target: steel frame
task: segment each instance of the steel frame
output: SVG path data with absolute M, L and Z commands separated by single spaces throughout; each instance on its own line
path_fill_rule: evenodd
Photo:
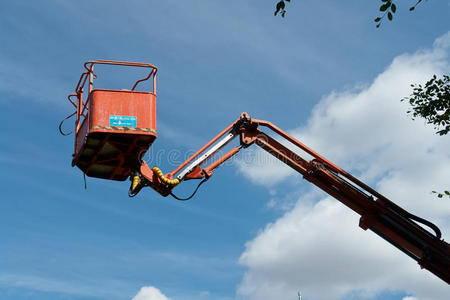
M 244 112 L 240 118 L 231 124 L 170 173 L 164 176 L 172 180 L 179 172 L 177 178 L 181 181 L 192 179 L 210 178 L 216 168 L 235 155 L 242 149 L 254 144 L 260 147 L 301 174 L 303 178 L 312 183 L 346 205 L 361 216 L 359 226 L 365 230 L 370 229 L 418 262 L 421 267 L 428 270 L 446 282 L 450 285 L 450 245 L 441 238 L 441 233 L 438 227 L 428 221 L 411 214 L 394 203 L 347 172 L 302 143 L 270 122 L 252 119 Z M 163 183 L 159 177 L 143 162 L 140 169 L 140 182 L 138 190 L 144 186 L 149 186 L 165 197 L 169 194 L 175 186 Z M 264 126 L 283 138 L 292 145 L 313 157 L 311 161 L 306 160 L 296 153 L 259 129 Z M 207 166 L 202 165 L 238 135 L 240 139 L 240 145 L 235 147 Z M 424 228 L 423 224 L 433 230 L 434 234 Z

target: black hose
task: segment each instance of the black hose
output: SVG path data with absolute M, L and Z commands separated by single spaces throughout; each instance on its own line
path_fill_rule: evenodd
M 186 201 L 191 199 L 196 193 L 202 184 L 208 180 L 207 178 L 204 178 L 198 185 L 194 191 L 190 196 L 186 198 L 182 198 L 178 197 L 171 192 L 170 191 L 170 195 L 176 199 L 177 200 L 182 201 Z
M 62 135 L 66 136 L 71 134 L 72 132 L 73 134 L 73 129 L 71 132 L 67 133 L 63 132 L 62 127 L 63 123 L 68 119 L 75 115 L 77 113 L 76 111 L 74 112 L 62 120 L 59 125 L 59 130 Z
M 406 217 L 409 219 L 413 220 L 426 226 L 433 230 L 435 233 L 435 237 L 440 240 L 442 235 L 440 229 L 434 224 L 429 221 L 424 219 L 405 211 L 406 213 Z

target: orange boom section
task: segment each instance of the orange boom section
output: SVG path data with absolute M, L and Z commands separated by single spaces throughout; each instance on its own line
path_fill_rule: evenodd
M 122 181 L 128 178 L 132 173 L 140 168 L 141 158 L 156 138 L 156 76 L 157 68 L 151 64 L 117 61 L 96 60 L 87 62 L 84 65 L 87 71 L 82 74 L 76 88 L 76 94 L 70 95 L 69 100 L 76 106 L 75 143 L 72 165 L 81 169 L 87 176 Z M 96 76 L 94 72 L 94 64 L 105 64 L 149 68 L 150 72 L 147 77 L 136 81 L 131 90 L 93 89 L 93 81 Z M 149 91 L 135 91 L 136 86 L 141 82 L 153 78 L 153 88 Z M 89 78 L 89 88 L 87 100 L 83 100 L 84 86 Z M 76 103 L 72 101 L 71 97 L 76 97 Z

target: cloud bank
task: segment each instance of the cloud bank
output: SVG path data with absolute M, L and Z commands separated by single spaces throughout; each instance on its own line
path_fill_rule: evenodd
M 450 182 L 450 138 L 436 135 L 432 127 L 426 125 L 420 120 L 412 121 L 406 114 L 409 105 L 399 100 L 411 93 L 410 83 L 423 83 L 434 74 L 449 73 L 448 55 L 450 46 L 450 32 L 435 41 L 432 48 L 398 56 L 370 85 L 340 92 L 333 92 L 323 98 L 314 109 L 306 126 L 289 131 L 297 138 L 358 177 L 401 206 L 413 213 L 429 219 L 440 227 L 446 240 L 450 239 L 450 201 L 436 198 L 430 191 L 448 189 Z M 268 224 L 256 238 L 248 242 L 239 262 L 248 268 L 237 294 L 249 299 L 268 300 L 295 298 L 299 290 L 307 299 L 340 299 L 352 296 L 368 299 L 387 291 L 405 293 L 405 299 L 447 299 L 450 289 L 448 285 L 427 271 L 420 269 L 417 263 L 371 232 L 361 230 L 358 226 L 358 216 L 339 202 L 329 197 L 319 196 L 312 202 L 309 195 L 299 199 L 294 208 L 272 224 Z M 241 170 L 247 178 L 267 185 L 265 173 L 282 182 L 294 173 L 274 162 L 252 165 L 241 162 Z
M 147 287 L 142 287 L 135 297 L 132 298 L 132 300 L 170 300 L 170 298 L 168 298 L 163 294 L 162 294 L 160 290 L 154 287 L 150 286 L 145 286 Z

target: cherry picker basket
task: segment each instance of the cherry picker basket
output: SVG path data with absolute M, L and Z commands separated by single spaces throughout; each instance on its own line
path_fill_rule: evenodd
M 68 96 L 69 101 L 76 107 L 75 136 L 75 144 L 72 165 L 81 169 L 87 176 L 115 180 L 126 180 L 132 172 L 139 169 L 141 159 L 144 153 L 149 149 L 156 137 L 156 76 L 157 68 L 152 64 L 118 61 L 96 60 L 86 62 L 84 66 L 86 70 L 81 76 L 76 87 L 76 93 Z M 102 64 L 137 67 L 149 68 L 150 72 L 147 77 L 136 81 L 131 90 L 93 89 L 93 81 L 95 77 L 94 64 Z M 135 91 L 138 84 L 152 78 L 153 86 L 151 91 Z M 83 100 L 84 92 L 84 86 L 89 78 L 87 99 Z

